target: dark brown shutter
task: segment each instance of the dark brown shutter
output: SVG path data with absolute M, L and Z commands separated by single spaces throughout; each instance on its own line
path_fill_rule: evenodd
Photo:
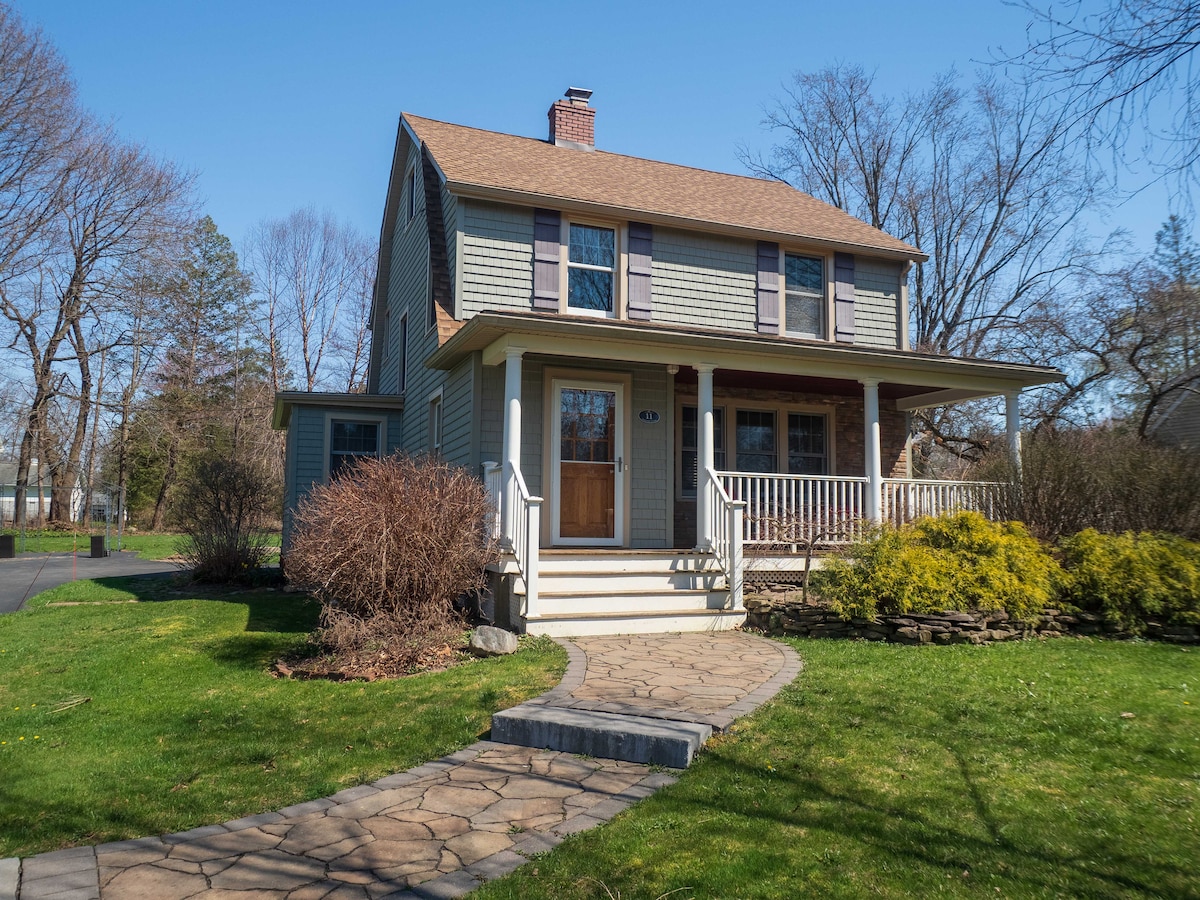
M 560 212 L 552 210 L 534 209 L 534 251 L 533 308 L 539 310 L 558 311 L 560 306 L 560 283 L 559 274 L 561 233 L 560 228 Z
M 777 334 L 779 330 L 780 316 L 779 265 L 779 245 L 772 242 L 759 242 L 757 253 L 758 266 L 757 279 L 757 319 L 759 332 Z
M 652 319 L 651 275 L 652 277 L 652 227 L 648 224 L 630 223 L 628 229 L 628 315 L 629 319 L 648 320 Z
M 855 274 L 855 257 L 850 253 L 835 253 L 835 338 L 837 342 L 853 343 L 855 339 L 855 300 L 854 296 Z

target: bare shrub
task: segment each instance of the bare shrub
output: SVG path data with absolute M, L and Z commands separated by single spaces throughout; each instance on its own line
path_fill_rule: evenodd
M 263 526 L 275 492 L 262 467 L 247 461 L 220 457 L 210 457 L 197 463 L 182 482 L 178 505 L 181 526 L 185 536 L 180 545 L 180 551 L 196 580 L 207 582 L 234 582 L 250 580 L 262 566 L 271 549 L 270 538 Z
M 1007 463 L 994 464 L 990 477 L 1013 482 L 1016 489 L 1005 494 L 1002 517 L 1022 521 L 1041 539 L 1053 542 L 1089 528 L 1109 535 L 1128 531 L 1169 533 L 1191 538 L 1200 537 L 1200 457 L 1182 450 L 1160 446 L 1141 440 L 1135 435 L 1109 429 L 1059 430 L 1037 434 L 1025 444 L 1019 474 Z
M 453 602 L 463 594 L 482 585 L 485 566 L 495 557 L 487 525 L 490 507 L 483 485 L 466 471 L 430 457 L 412 458 L 398 454 L 379 460 L 366 458 L 327 485 L 316 487 L 296 509 L 294 539 L 286 559 L 287 578 L 311 591 L 323 605 L 319 640 L 335 652 L 353 658 L 371 650 L 385 653 L 402 669 L 432 644 L 443 643 L 459 621 Z

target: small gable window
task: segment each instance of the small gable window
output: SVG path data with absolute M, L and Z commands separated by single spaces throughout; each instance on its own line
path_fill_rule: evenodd
M 569 309 L 592 313 L 611 314 L 614 308 L 614 295 L 616 256 L 616 234 L 615 229 L 572 223 L 569 227 L 567 290 L 567 305 Z
M 415 217 L 417 208 L 417 171 L 415 167 L 408 171 L 405 186 L 405 224 L 409 222 Z
M 783 329 L 786 334 L 806 337 L 821 338 L 825 336 L 824 318 L 825 300 L 825 283 L 824 260 L 819 257 L 784 254 L 784 278 L 785 296 Z

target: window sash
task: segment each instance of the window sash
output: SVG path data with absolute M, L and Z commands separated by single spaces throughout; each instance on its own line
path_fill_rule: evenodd
M 826 293 L 825 262 L 824 258 L 790 254 L 783 254 L 784 306 L 783 333 L 821 338 L 825 335 L 825 297 Z
M 575 223 L 568 223 L 567 270 L 567 308 L 612 313 L 614 306 L 617 252 L 615 229 Z
M 353 466 L 360 457 L 379 457 L 379 422 L 359 420 L 331 420 L 330 427 L 329 475 L 331 479 Z
M 736 411 L 735 435 L 736 463 L 737 471 L 760 473 L 777 473 L 778 448 L 777 443 L 776 414 L 774 410 L 740 409 Z

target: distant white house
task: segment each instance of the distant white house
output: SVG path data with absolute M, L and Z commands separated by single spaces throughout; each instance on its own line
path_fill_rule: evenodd
M 43 521 L 50 515 L 51 492 L 50 473 L 42 467 L 37 460 L 32 460 L 30 467 L 25 504 L 26 520 L 30 524 Z M 0 461 L 0 527 L 12 526 L 15 521 L 15 501 L 18 464 L 14 461 Z M 77 520 L 83 504 L 83 492 L 77 483 L 71 494 L 71 519 Z

